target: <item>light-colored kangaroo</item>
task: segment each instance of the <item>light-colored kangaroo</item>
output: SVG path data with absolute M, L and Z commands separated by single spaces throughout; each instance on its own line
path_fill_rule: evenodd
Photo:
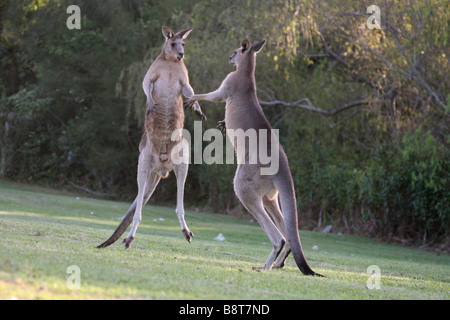
M 189 154 L 181 152 L 176 155 L 182 158 L 172 159 L 171 154 L 172 148 L 179 143 L 187 145 L 187 141 L 180 134 L 174 142 L 171 134 L 176 131 L 180 132 L 183 127 L 184 117 L 182 94 L 189 99 L 195 93 L 189 83 L 188 73 L 183 61 L 184 55 L 184 40 L 193 29 L 186 29 L 175 34 L 169 27 L 162 27 L 162 31 L 166 40 L 161 53 L 150 67 L 143 80 L 143 89 L 147 97 L 147 106 L 145 126 L 145 130 L 139 146 L 140 154 L 139 158 L 137 179 L 138 187 L 138 194 L 136 198 L 112 236 L 98 247 L 102 248 L 111 245 L 125 232 L 129 225 L 133 222 L 132 227 L 128 235 L 124 240 L 125 248 L 129 248 L 135 237 L 135 233 L 142 218 L 142 208 L 149 200 L 161 178 L 167 178 L 170 171 L 174 170 L 177 180 L 177 200 L 176 213 L 180 223 L 182 231 L 187 241 L 191 242 L 193 234 L 187 227 L 184 217 L 185 212 L 183 202 L 185 181 L 188 172 Z M 202 119 L 206 119 L 197 103 L 192 106 Z M 180 150 L 188 150 L 187 146 Z
M 235 193 L 246 208 L 258 221 L 273 244 L 273 249 L 262 269 L 270 269 L 274 267 L 282 268 L 288 255 L 292 251 L 296 264 L 304 275 L 320 275 L 314 272 L 308 265 L 301 246 L 298 227 L 296 202 L 293 182 L 287 158 L 281 145 L 275 140 L 278 145 L 275 152 L 279 152 L 279 164 L 278 171 L 272 175 L 261 175 L 261 169 L 266 166 L 260 163 L 260 158 L 255 165 L 248 162 L 250 155 L 259 147 L 253 147 L 244 141 L 244 145 L 239 146 L 236 138 L 229 131 L 266 130 L 271 135 L 272 128 L 265 116 L 259 104 L 256 93 L 256 83 L 254 75 L 256 62 L 256 55 L 264 45 L 265 40 L 252 46 L 248 40 L 244 40 L 241 47 L 235 50 L 229 61 L 237 67 L 236 71 L 229 73 L 218 89 L 206 94 L 196 94 L 186 102 L 186 106 L 192 106 L 197 100 L 203 100 L 219 102 L 226 101 L 225 114 L 225 123 L 220 122 L 221 127 L 225 124 L 227 133 L 235 147 L 237 158 L 247 160 L 238 164 L 234 180 Z M 272 150 L 273 139 L 268 139 L 266 150 Z M 261 147 L 261 139 L 258 134 L 258 146 Z M 280 198 L 281 210 L 278 201 L 278 194 Z

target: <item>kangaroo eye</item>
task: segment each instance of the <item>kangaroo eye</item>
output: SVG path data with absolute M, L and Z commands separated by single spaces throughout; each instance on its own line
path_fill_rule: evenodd
M 183 42 L 182 46 L 184 47 L 185 45 Z
M 172 43 L 171 46 L 174 47 L 175 47 L 175 43 Z

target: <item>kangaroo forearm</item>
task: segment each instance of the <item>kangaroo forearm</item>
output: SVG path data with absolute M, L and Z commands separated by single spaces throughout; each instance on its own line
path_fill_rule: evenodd
M 143 88 L 147 98 L 147 103 L 155 104 L 155 103 L 153 99 L 152 94 L 154 83 L 150 81 L 145 81 L 144 79 Z
M 194 91 L 190 85 L 184 85 L 182 88 L 182 93 L 185 97 L 189 99 L 193 97 L 194 95 Z
M 204 94 L 196 94 L 191 98 L 194 100 L 202 100 L 214 102 L 221 102 L 225 101 L 225 97 L 223 95 L 221 91 L 217 90 L 212 92 Z

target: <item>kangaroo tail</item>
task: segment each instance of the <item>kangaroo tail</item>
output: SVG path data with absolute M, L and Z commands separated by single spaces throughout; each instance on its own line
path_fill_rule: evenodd
M 135 200 L 129 209 L 119 225 L 110 238 L 101 244 L 96 247 L 99 248 L 103 248 L 107 247 L 117 241 L 127 229 L 131 223 L 132 222 L 136 207 L 136 200 Z
M 289 179 L 285 179 L 276 181 L 275 186 L 279 191 L 281 207 L 286 227 L 287 236 L 294 259 L 301 272 L 305 275 L 319 276 L 323 277 L 323 276 L 313 271 L 309 266 L 304 255 L 301 244 L 300 237 L 298 231 L 297 211 L 295 195 L 292 179 L 289 172 Z

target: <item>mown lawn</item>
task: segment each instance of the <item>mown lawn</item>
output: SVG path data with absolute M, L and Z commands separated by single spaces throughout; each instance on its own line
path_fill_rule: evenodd
M 146 206 L 135 242 L 129 250 L 124 250 L 120 241 L 103 250 L 95 247 L 109 237 L 128 208 L 129 203 L 93 199 L 77 195 L 62 194 L 56 191 L 16 184 L 0 180 L 0 299 L 450 299 L 450 255 L 382 243 L 369 239 L 346 235 L 326 234 L 304 231 L 300 232 L 305 253 L 311 267 L 327 278 L 303 277 L 290 256 L 285 269 L 262 272 L 253 271 L 252 267 L 262 266 L 272 247 L 259 225 L 227 216 L 190 211 L 186 211 L 186 220 L 195 237 L 191 245 L 184 240 L 173 208 Z M 367 289 L 369 275 L 366 268 L 376 264 L 381 270 L 380 289 Z M 70 265 L 80 270 L 80 289 L 70 289 L 72 275 Z M 213 240 L 220 232 L 226 241 Z

